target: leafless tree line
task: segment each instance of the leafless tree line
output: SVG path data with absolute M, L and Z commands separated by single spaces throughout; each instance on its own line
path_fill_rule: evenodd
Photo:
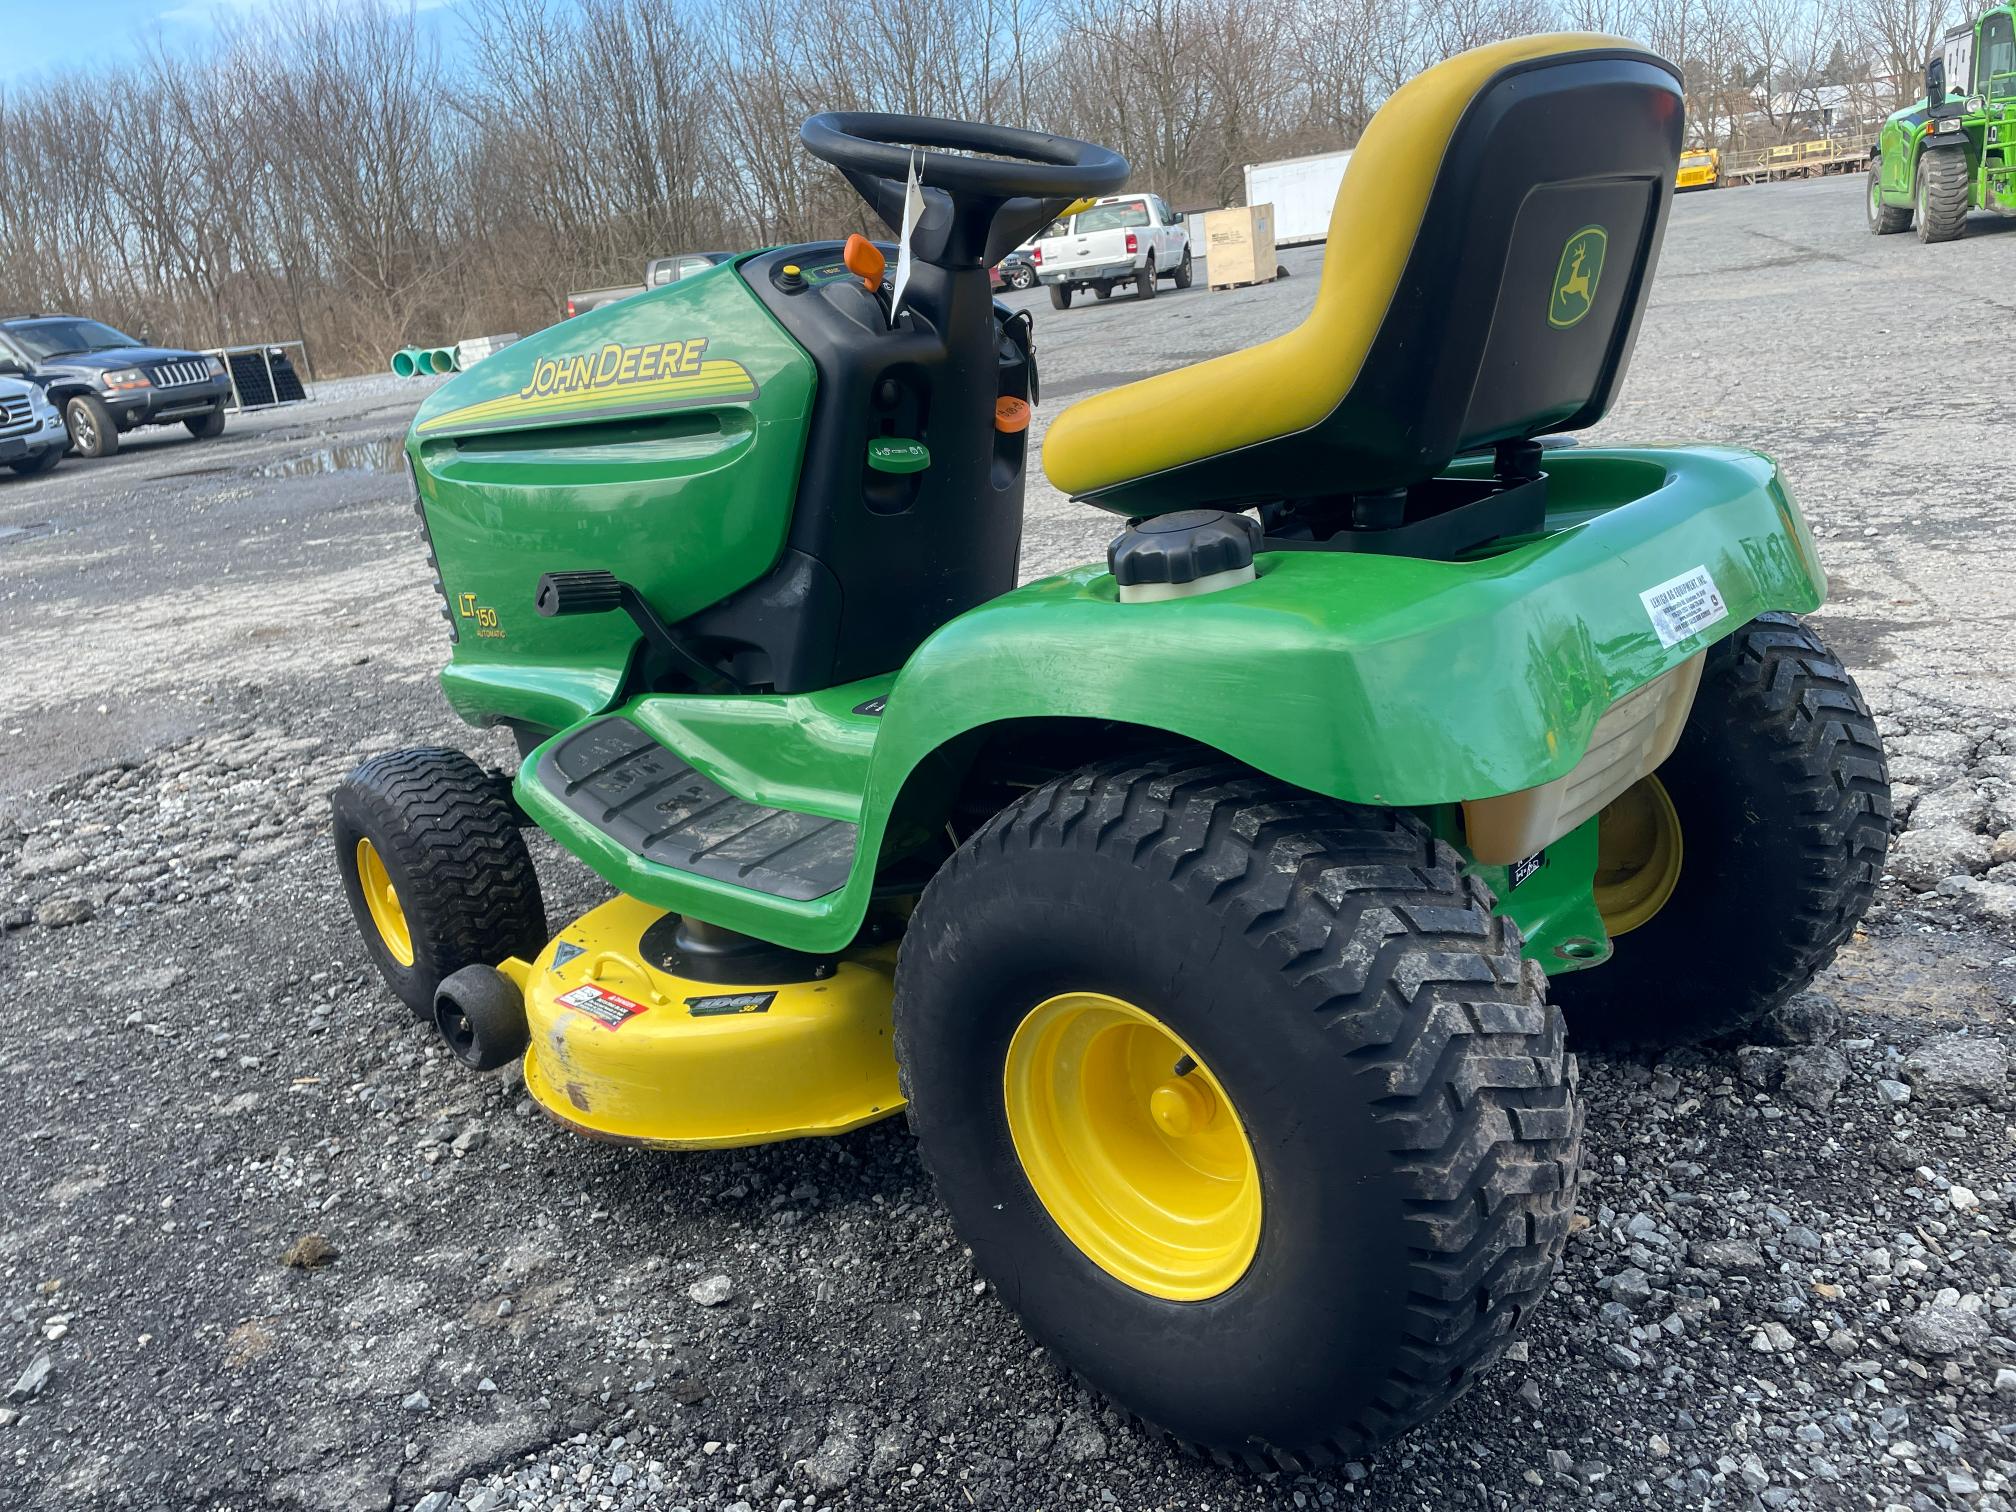
M 0 308 L 84 311 L 158 339 L 204 344 L 304 336 L 324 372 L 375 368 L 395 345 L 548 324 L 569 288 L 638 279 L 649 255 L 811 238 L 861 227 L 851 190 L 797 146 L 797 125 L 817 109 L 884 109 L 1030 125 L 1112 145 L 1134 163 L 1134 179 L 1186 208 L 1237 201 L 1245 162 L 1349 145 L 1393 88 L 1437 59 L 1489 40 L 1560 26 L 1633 35 L 1684 66 L 1692 139 L 1783 139 L 1815 85 L 1851 84 L 1876 112 L 1916 96 L 1924 58 L 1964 0 L 913 0 L 840 10 L 828 0 L 469 0 L 469 44 L 447 63 L 408 14 L 376 5 L 304 0 L 228 34 L 205 58 L 154 51 L 132 67 L 0 93 Z

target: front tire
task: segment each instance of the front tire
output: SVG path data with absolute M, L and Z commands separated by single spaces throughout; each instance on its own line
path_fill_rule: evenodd
M 29 457 L 9 464 L 13 471 L 24 477 L 32 477 L 44 475 L 54 470 L 60 463 L 64 454 L 64 447 L 52 445 Z
M 530 960 L 547 942 L 543 897 L 516 815 L 496 781 L 460 750 L 415 747 L 369 758 L 349 774 L 330 796 L 336 859 L 350 908 L 370 955 L 390 988 L 418 1016 L 432 1020 L 442 979 L 470 965 L 493 966 L 510 955 Z
M 1962 235 L 1969 207 L 1970 181 L 1964 149 L 1941 148 L 1920 154 L 1915 183 L 1915 224 L 1918 238 L 1923 244 L 1955 240 Z
M 1598 862 L 1599 905 L 1608 887 L 1633 907 L 1626 932 L 1612 922 L 1614 954 L 1606 964 L 1555 976 L 1549 990 L 1578 1042 L 1630 1048 L 1660 1048 L 1734 1035 L 1808 984 L 1849 938 L 1872 898 L 1888 847 L 1891 800 L 1880 735 L 1851 676 L 1812 630 L 1791 614 L 1766 614 L 1709 649 L 1700 689 L 1677 748 L 1651 780 L 1669 802 L 1678 840 L 1676 869 L 1662 893 L 1632 888 L 1608 855 Z M 1599 817 L 1599 828 L 1618 817 L 1636 790 Z
M 1178 752 L 1096 765 L 1037 787 L 974 833 L 929 885 L 907 932 L 896 978 L 896 1046 L 922 1156 L 977 1263 L 1036 1337 L 1125 1408 L 1222 1460 L 1263 1468 L 1303 1468 L 1363 1454 L 1440 1409 L 1498 1355 L 1549 1284 L 1572 1214 L 1580 1124 L 1573 1065 L 1537 969 L 1521 963 L 1519 937 L 1454 853 L 1407 813 L 1348 806 L 1289 787 L 1210 753 Z M 1170 1239 L 1156 1213 L 1188 1213 L 1203 1237 Z
M 1872 162 L 1868 177 L 1868 198 L 1867 203 L 1868 223 L 1873 234 L 1880 235 L 1894 234 L 1908 229 L 1912 220 L 1911 208 L 1890 206 L 1881 199 L 1880 162 Z
M 226 423 L 225 412 L 221 406 L 200 416 L 189 419 L 184 423 L 191 436 L 197 439 L 213 439 L 223 434 Z
M 93 394 L 78 394 L 66 401 L 63 413 L 72 451 L 80 457 L 89 458 L 109 457 L 117 453 L 120 441 L 120 432 L 109 408 Z

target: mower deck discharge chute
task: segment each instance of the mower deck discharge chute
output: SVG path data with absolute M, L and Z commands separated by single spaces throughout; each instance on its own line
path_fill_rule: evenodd
M 1771 461 L 1724 447 L 1571 449 L 1541 440 L 1596 423 L 1623 381 L 1667 219 L 1683 118 L 1673 67 L 1614 37 L 1529 36 L 1458 56 L 1405 84 L 1369 126 L 1338 196 L 1332 247 L 1310 317 L 1288 336 L 1084 400 L 1049 425 L 1042 460 L 1059 488 L 1128 520 L 1104 562 L 1017 586 L 1030 406 L 1041 400 L 1031 319 L 991 302 L 986 268 L 1070 203 L 1119 189 L 1127 166 L 1104 148 L 1035 133 L 907 116 L 818 115 L 801 134 L 896 229 L 915 162 L 923 201 L 900 299 L 888 250 L 857 239 L 756 252 L 519 342 L 428 397 L 407 446 L 454 645 L 442 687 L 465 720 L 513 732 L 521 762 L 508 778 L 441 749 L 367 760 L 334 795 L 336 851 L 365 942 L 395 991 L 477 1069 L 524 1057 L 527 1088 L 557 1119 L 593 1135 L 684 1149 L 845 1132 L 905 1107 L 959 1233 L 1033 1333 L 1133 1412 L 1226 1460 L 1299 1467 L 1371 1451 L 1459 1393 L 1543 1298 L 1573 1212 L 1581 1116 L 1568 1042 L 1675 1044 L 1735 1031 L 1808 982 L 1850 935 L 1882 870 L 1891 800 L 1874 724 L 1846 672 L 1802 621 L 1826 586 L 1810 533 Z M 619 894 L 552 934 L 520 826 L 533 822 Z

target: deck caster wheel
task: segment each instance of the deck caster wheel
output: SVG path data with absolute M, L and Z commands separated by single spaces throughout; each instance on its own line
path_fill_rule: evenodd
M 461 968 L 442 980 L 434 995 L 433 1018 L 437 1032 L 455 1057 L 472 1070 L 487 1071 L 507 1065 L 523 1054 L 530 1040 L 522 993 L 511 980 L 491 966 L 473 965 Z
M 442 980 L 467 965 L 491 965 L 513 955 L 529 959 L 547 943 L 543 898 L 516 816 L 490 776 L 459 750 L 416 748 L 379 755 L 360 764 L 330 795 L 336 858 L 348 901 L 368 952 L 392 991 L 419 1017 L 431 1019 Z
M 1814 631 L 1792 615 L 1767 613 L 1708 650 L 1700 691 L 1673 756 L 1599 815 L 1596 901 L 1614 945 L 1605 964 L 1555 976 L 1549 990 L 1578 1042 L 1633 1048 L 1660 1048 L 1733 1036 L 1802 988 L 1831 961 L 1863 915 L 1883 870 L 1892 806 L 1880 736 L 1853 679 Z
M 1499 1354 L 1548 1286 L 1572 1216 L 1580 1118 L 1561 1022 L 1486 889 L 1410 814 L 1344 805 L 1291 788 L 1214 754 L 1188 750 L 1092 766 L 1033 790 L 975 832 L 929 884 L 907 930 L 896 981 L 897 1053 L 923 1158 L 976 1261 L 1035 1336 L 1126 1409 L 1212 1455 L 1258 1468 L 1309 1467 L 1361 1455 L 1438 1410 Z

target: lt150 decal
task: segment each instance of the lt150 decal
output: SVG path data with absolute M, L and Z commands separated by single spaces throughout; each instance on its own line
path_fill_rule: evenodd
M 608 343 L 592 351 L 537 359 L 518 392 L 448 410 L 419 424 L 422 433 L 446 429 L 499 428 L 559 418 L 594 419 L 620 414 L 661 411 L 690 405 L 753 398 L 759 389 L 750 373 L 734 359 L 707 356 L 710 338 L 697 337 L 632 345 Z

